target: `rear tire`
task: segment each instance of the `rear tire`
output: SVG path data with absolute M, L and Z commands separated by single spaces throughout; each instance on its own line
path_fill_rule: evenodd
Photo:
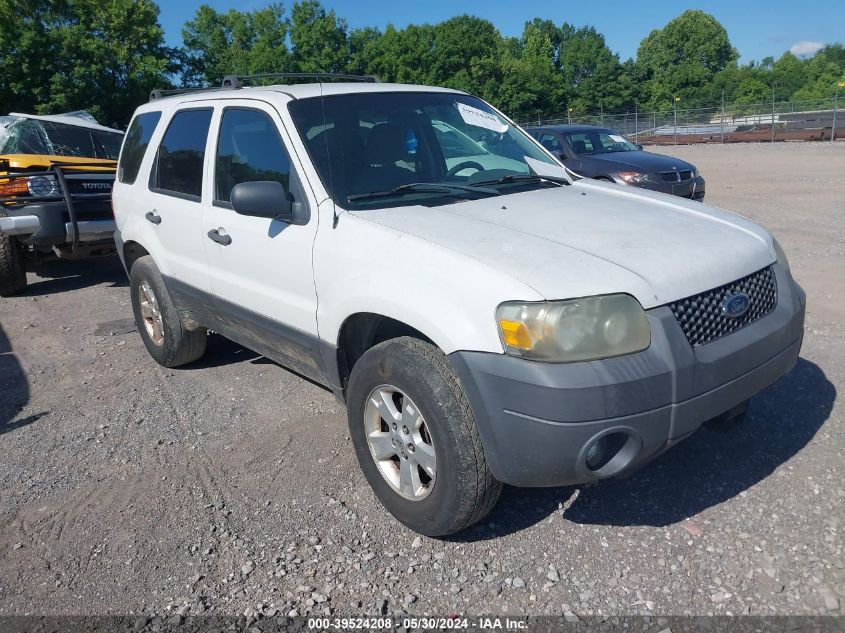
M 196 361 L 205 353 L 207 342 L 207 332 L 206 328 L 187 329 L 184 324 L 167 290 L 162 277 L 151 256 L 144 256 L 133 262 L 130 274 L 130 289 L 133 312 L 140 335 L 150 355 L 162 366 L 173 368 Z
M 351 438 L 362 470 L 379 501 L 399 521 L 414 531 L 433 537 L 443 536 L 460 531 L 483 519 L 493 508 L 502 490 L 502 484 L 495 480 L 487 464 L 472 409 L 457 378 L 444 354 L 434 346 L 416 338 L 402 337 L 380 343 L 366 352 L 353 367 L 348 386 L 348 415 Z M 430 451 L 429 463 L 435 466 L 427 475 L 422 461 L 416 478 L 417 495 L 401 492 L 403 460 L 421 456 L 424 448 Z M 372 436 L 381 434 L 387 441 L 385 456 L 391 452 L 391 439 L 399 441 L 392 446 L 411 447 L 402 441 L 414 437 L 414 426 L 406 420 L 420 420 L 415 427 L 423 427 L 423 444 L 416 433 L 417 448 L 388 458 L 377 458 Z M 396 394 L 387 407 L 390 413 L 382 417 L 383 408 L 373 406 L 385 392 Z M 397 420 L 399 429 L 391 434 L 388 419 Z M 390 459 L 396 464 L 396 473 L 391 478 Z M 411 434 L 402 434 L 406 421 Z
M 9 297 L 20 293 L 27 287 L 25 251 L 22 245 L 15 237 L 0 231 L 0 297 Z M 7 217 L 4 211 L 0 210 L 0 217 Z

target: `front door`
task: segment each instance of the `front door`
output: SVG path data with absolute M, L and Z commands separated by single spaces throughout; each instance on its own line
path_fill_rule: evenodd
M 318 220 L 317 212 L 312 212 L 306 225 L 294 225 L 274 219 L 240 215 L 230 205 L 231 190 L 237 184 L 250 181 L 279 181 L 295 200 L 316 209 L 312 201 L 308 199 L 291 160 L 284 128 L 274 107 L 262 102 L 245 99 L 229 101 L 214 114 L 212 144 L 213 162 L 210 192 L 203 216 L 203 229 L 212 291 L 217 303 L 221 332 L 309 377 L 322 380 L 323 372 L 317 342 L 317 300 L 312 267 L 312 251 Z

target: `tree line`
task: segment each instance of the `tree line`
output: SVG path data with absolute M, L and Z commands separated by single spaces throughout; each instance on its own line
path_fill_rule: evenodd
M 464 89 L 486 99 L 517 120 L 551 114 L 671 109 L 675 102 L 690 108 L 718 104 L 723 97 L 728 103 L 759 103 L 775 97 L 779 100 L 831 98 L 837 82 L 845 80 L 845 50 L 841 43 L 829 44 L 808 60 L 789 53 L 743 64 L 725 29 L 711 14 L 690 9 L 648 35 L 640 44 L 635 58 L 622 61 L 593 26 L 578 27 L 537 17 L 526 22 L 520 37 L 504 37 L 490 20 L 464 14 L 436 24 L 350 28 L 346 20 L 314 0 L 297 0 L 288 11 L 279 3 L 257 10 L 220 12 L 204 4 L 182 28 L 182 47 L 166 47 L 157 4 L 151 0 L 0 0 L 0 114 L 12 111 L 52 113 L 85 108 L 105 124 L 125 127 L 135 107 L 155 88 L 219 85 L 224 75 L 284 72 L 335 72 L 376 75 L 383 81 L 437 85 Z

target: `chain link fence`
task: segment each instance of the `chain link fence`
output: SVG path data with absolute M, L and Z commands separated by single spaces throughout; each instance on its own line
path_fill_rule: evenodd
M 534 120 L 523 121 L 523 125 L 586 124 L 612 128 L 622 133 L 633 141 L 644 144 L 683 144 L 713 142 L 717 143 L 767 141 L 845 139 L 845 112 L 838 98 L 817 100 L 775 102 L 751 104 L 733 104 L 713 107 L 683 108 L 679 103 L 674 110 L 643 112 L 637 111 L 580 113 L 573 111 L 552 116 L 539 116 Z

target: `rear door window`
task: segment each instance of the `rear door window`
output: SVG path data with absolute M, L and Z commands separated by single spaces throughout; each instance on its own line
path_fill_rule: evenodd
M 237 184 L 254 181 L 276 181 L 283 185 L 286 191 L 290 191 L 289 183 L 290 171 L 290 159 L 274 122 L 266 113 L 254 109 L 233 107 L 224 109 L 221 123 L 215 165 L 215 202 L 229 203 L 232 189 Z
M 118 166 L 118 180 L 123 183 L 131 184 L 135 182 L 144 156 L 152 136 L 161 117 L 161 112 L 147 112 L 140 114 L 134 118 L 127 133 Z
M 150 186 L 154 191 L 200 201 L 202 191 L 204 157 L 212 112 L 211 108 L 179 110 L 171 120 L 158 149 L 155 165 L 151 174 Z

